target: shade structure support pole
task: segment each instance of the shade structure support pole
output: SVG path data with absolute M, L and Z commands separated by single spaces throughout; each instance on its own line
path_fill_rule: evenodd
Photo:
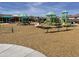
M 49 31 L 49 29 L 47 29 L 46 33 L 50 32 Z
M 14 28 L 12 26 L 12 33 L 14 33 Z

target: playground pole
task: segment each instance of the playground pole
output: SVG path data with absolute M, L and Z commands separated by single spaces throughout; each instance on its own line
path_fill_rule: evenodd
M 12 33 L 14 33 L 14 28 L 12 26 Z

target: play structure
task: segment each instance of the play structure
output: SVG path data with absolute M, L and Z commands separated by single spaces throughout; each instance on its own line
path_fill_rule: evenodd
M 27 25 L 25 24 L 30 24 L 29 17 L 28 16 L 24 14 L 19 14 L 21 15 L 17 15 L 19 16 L 19 20 L 20 24 Z
M 67 31 L 69 26 L 70 28 L 72 24 L 71 23 L 71 22 L 68 17 L 68 12 L 67 11 L 63 11 L 61 15 L 61 17 L 59 17 L 53 12 L 49 14 L 46 15 L 46 20 L 44 22 L 40 22 L 41 20 L 41 18 L 38 18 L 39 21 L 35 24 L 35 27 L 42 28 L 42 29 L 46 29 L 46 32 L 49 32 L 49 29 L 56 28 L 58 32 L 59 30 L 60 32 L 60 28 L 65 27 Z M 0 29 L 5 29 L 3 28 L 7 29 L 5 28 L 10 28 L 12 32 L 14 32 L 13 27 L 7 25 L 11 25 L 9 24 L 5 25 L 5 23 L 11 23 L 11 19 L 15 16 L 2 16 L 0 20 Z M 30 22 L 29 17 L 25 14 L 20 14 L 18 15 L 17 15 L 19 19 L 19 24 L 25 25 L 30 24 Z M 4 26 L 9 26 L 7 27 Z M 4 23 L 4 24 L 3 25 L 3 23 Z
M 48 30 L 46 31 L 47 32 L 49 31 L 49 29 L 51 29 L 51 28 L 56 28 L 57 29 L 57 31 L 60 31 L 60 28 L 62 28 L 62 27 L 66 27 L 66 30 L 68 30 L 68 27 L 71 27 L 71 23 L 68 17 L 68 12 L 67 11 L 64 11 L 62 12 L 62 16 L 58 18 L 54 12 L 47 15 L 46 15 L 47 18 L 46 18 L 46 21 L 43 23 L 44 25 L 39 24 L 37 27 L 39 27 Z M 46 26 L 44 26 L 46 24 Z M 39 25 L 40 25 L 40 26 Z
M 45 29 L 47 29 L 46 33 L 47 32 L 48 32 L 49 29 L 54 28 L 58 28 L 58 32 L 60 27 L 60 22 L 55 13 L 54 12 L 45 16 L 47 16 L 47 17 L 46 21 L 43 23 L 48 25 L 48 27 L 47 25 Z
M 45 16 L 47 16 L 47 20 L 43 23 L 47 24 L 46 23 L 49 25 L 57 25 L 55 24 L 59 23 L 59 19 L 57 17 L 55 13 L 52 13 Z
M 66 30 L 68 30 L 68 27 L 71 27 L 71 22 L 68 17 L 68 12 L 67 11 L 63 11 L 62 13 L 61 20 L 60 18 L 62 26 L 66 27 Z

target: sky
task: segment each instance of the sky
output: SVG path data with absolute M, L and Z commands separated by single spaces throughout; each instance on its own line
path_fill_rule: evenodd
M 64 10 L 68 11 L 69 14 L 79 14 L 79 2 L 0 2 L 0 14 L 25 14 L 33 16 L 44 16 L 45 15 L 53 12 L 57 14 L 56 15 L 60 16 L 63 10 L 64 12 Z

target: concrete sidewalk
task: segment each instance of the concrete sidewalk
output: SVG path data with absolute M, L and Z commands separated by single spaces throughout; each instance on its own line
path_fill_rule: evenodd
M 0 57 L 47 57 L 45 55 L 39 52 L 29 48 L 17 45 L 11 44 L 0 44 Z

